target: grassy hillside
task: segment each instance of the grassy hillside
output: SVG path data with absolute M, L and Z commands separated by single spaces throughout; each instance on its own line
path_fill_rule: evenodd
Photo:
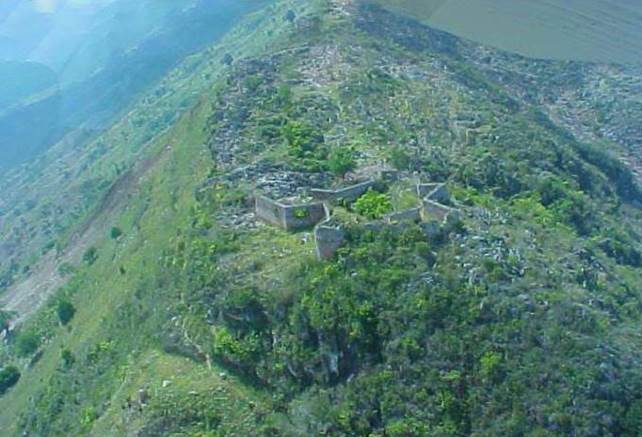
M 4 235 L 22 235 L 1 248 L 11 255 L 33 234 L 57 236 L 59 249 L 48 254 L 61 281 L 49 283 L 50 298 L 0 349 L 0 367 L 17 366 L 21 379 L 0 398 L 0 434 L 26 435 L 373 436 L 555 435 L 634 436 L 642 432 L 641 294 L 642 272 L 642 192 L 628 159 L 637 144 L 641 71 L 620 67 L 531 60 L 468 42 L 364 3 L 341 0 L 284 0 L 248 18 L 219 44 L 186 61 L 99 140 L 79 145 L 72 160 L 49 154 L 31 175 L 13 178 L 21 194 L 47 185 L 60 187 L 58 197 L 34 199 L 30 209 L 8 197 L 1 216 Z M 356 224 L 349 226 L 347 243 L 332 260 L 317 261 L 311 232 L 289 233 L 255 221 L 251 199 L 257 190 L 276 196 L 290 196 L 310 186 L 342 184 L 335 163 L 346 156 L 359 171 L 384 161 L 405 175 L 446 182 L 461 219 L 429 237 L 415 224 L 374 232 Z M 59 204 L 63 199 L 71 206 L 48 224 L 41 221 L 47 204 Z M 76 177 L 74 183 L 54 178 L 62 164 Z M 336 209 L 349 218 L 359 214 L 345 204 Z
M 578 0 L 566 1 L 558 0 L 540 1 L 518 0 L 373 0 L 381 5 L 423 21 L 435 27 L 475 41 L 528 56 L 547 59 L 574 60 L 605 62 L 642 62 L 642 5 L 637 0 Z

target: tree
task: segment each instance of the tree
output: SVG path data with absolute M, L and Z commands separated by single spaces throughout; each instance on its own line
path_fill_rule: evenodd
M 26 331 L 28 332 L 23 332 L 18 335 L 16 341 L 16 345 L 19 355 L 26 357 L 31 355 L 37 350 L 40 345 L 41 340 L 38 334 L 32 332 Z
M 61 352 L 61 357 L 63 364 L 64 369 L 68 369 L 74 364 L 76 360 L 75 357 L 72 352 L 68 349 L 63 349 Z
M 388 195 L 371 190 L 370 190 L 354 202 L 354 210 L 358 213 L 372 219 L 377 219 L 381 217 L 392 210 L 392 204 Z
M 223 64 L 227 65 L 227 66 L 231 65 L 234 61 L 234 60 L 233 56 L 229 53 L 226 53 L 223 58 L 222 60 Z
M 289 120 L 283 127 L 281 132 L 289 147 L 290 154 L 298 158 L 310 157 L 314 152 L 318 144 L 323 142 L 323 135 L 308 124 L 303 122 Z
M 97 250 L 96 248 L 92 246 L 92 247 L 88 248 L 83 255 L 83 261 L 89 265 L 92 265 L 98 258 Z
M 398 170 L 407 170 L 411 169 L 412 163 L 412 159 L 403 149 L 399 148 L 394 148 L 390 153 L 390 163 Z
M 296 16 L 295 12 L 291 9 L 289 9 L 286 14 L 285 17 L 286 20 L 291 23 L 295 21 L 296 17 Z
M 0 332 L 5 330 L 5 329 L 9 328 L 9 324 L 11 319 L 11 315 L 9 312 L 1 311 L 0 312 Z
M 343 178 L 345 174 L 354 169 L 356 164 L 355 159 L 355 154 L 352 148 L 342 148 L 334 151 L 330 156 L 328 163 L 328 167 L 331 172 L 338 176 Z
M 121 237 L 123 233 L 121 229 L 117 227 L 112 227 L 110 231 L 110 237 L 115 240 Z
M 3 395 L 7 390 L 15 385 L 19 380 L 21 375 L 18 369 L 14 366 L 8 366 L 0 371 L 0 395 Z
M 75 315 L 76 310 L 72 303 L 67 300 L 59 300 L 57 307 L 57 313 L 61 323 L 64 325 L 67 325 Z

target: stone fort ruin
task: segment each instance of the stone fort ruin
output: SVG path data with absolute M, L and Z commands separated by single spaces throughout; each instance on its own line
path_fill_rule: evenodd
M 370 190 L 379 190 L 386 182 L 399 180 L 397 172 L 386 171 L 380 173 L 377 179 L 373 178 L 359 183 L 333 190 L 316 188 L 309 189 L 309 196 L 313 199 L 307 202 L 294 199 L 272 199 L 261 194 L 255 195 L 255 217 L 267 223 L 281 228 L 287 231 L 295 232 L 314 228 L 317 258 L 324 259 L 332 257 L 345 241 L 346 229 L 333 215 L 333 208 L 339 205 L 347 205 L 355 201 Z M 437 233 L 441 227 L 458 219 L 459 215 L 458 211 L 450 206 L 450 195 L 444 183 L 415 183 L 414 188 L 417 200 L 416 206 L 391 212 L 380 219 L 364 225 L 370 227 L 390 226 L 406 222 L 424 222 L 426 233 Z

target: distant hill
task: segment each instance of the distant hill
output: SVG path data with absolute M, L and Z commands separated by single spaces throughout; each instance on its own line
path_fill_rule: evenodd
M 147 1 L 135 3 L 115 1 L 106 6 L 97 17 L 92 16 L 93 24 L 84 23 L 77 35 L 66 35 L 61 24 L 74 23 L 78 16 L 68 14 L 69 18 L 53 20 L 57 23 L 45 37 L 40 36 L 37 44 L 38 48 L 31 51 L 29 56 L 52 68 L 58 75 L 57 82 L 45 82 L 32 71 L 28 74 L 19 74 L 15 63 L 0 64 L 0 78 L 4 78 L 3 82 L 13 84 L 5 92 L 0 84 L 0 170 L 5 170 L 34 158 L 60 140 L 68 133 L 77 128 L 100 129 L 117 113 L 125 109 L 135 96 L 153 83 L 184 57 L 211 43 L 228 30 L 235 20 L 260 2 L 240 2 L 232 0 L 217 0 L 214 4 L 207 0 L 183 0 L 179 3 Z M 41 92 L 44 84 L 56 86 L 36 98 L 29 91 Z M 53 47 L 62 47 L 68 55 L 54 55 Z M 11 17 L 14 27 L 23 22 L 14 13 Z M 10 34 L 11 26 L 1 30 Z M 3 55 L 0 39 L 0 60 Z M 22 34 L 15 30 L 20 40 Z
M 0 61 L 0 108 L 5 108 L 14 104 L 31 95 L 35 94 L 52 86 L 57 83 L 57 77 L 56 73 L 46 66 L 42 64 L 31 62 Z
M 642 2 L 635 0 L 547 0 L 543 1 L 521 0 L 373 0 L 377 3 L 390 9 L 419 19 L 430 25 L 472 40 L 528 56 L 547 59 L 594 61 L 623 63 L 642 62 Z

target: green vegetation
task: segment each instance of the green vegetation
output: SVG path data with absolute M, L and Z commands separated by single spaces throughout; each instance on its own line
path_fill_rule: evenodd
M 0 350 L 1 363 L 21 368 L 22 376 L 0 400 L 0 435 L 56 435 L 426 436 L 638 435 L 641 429 L 642 362 L 640 358 L 642 220 L 635 177 L 616 158 L 621 146 L 603 139 L 587 146 L 541 112 L 541 104 L 569 91 L 567 83 L 551 82 L 566 65 L 530 61 L 475 46 L 372 7 L 341 2 L 330 5 L 351 8 L 346 15 L 322 1 L 283 0 L 249 19 L 222 45 L 199 54 L 165 80 L 164 98 L 140 105 L 106 137 L 87 146 L 92 154 L 108 143 L 110 153 L 86 162 L 93 176 L 77 179 L 69 198 L 83 185 L 84 203 L 61 236 L 55 234 L 67 280 Z M 346 219 L 346 243 L 332 260 L 318 261 L 310 233 L 291 233 L 253 222 L 251 200 L 256 186 L 286 197 L 310 186 L 337 183 L 348 167 L 366 171 L 384 160 L 425 180 L 446 181 L 462 222 L 435 232 L 425 225 L 363 226 L 364 222 L 416 204 L 417 198 L 404 179 L 385 192 L 369 191 L 351 205 L 335 208 Z M 37 202 L 19 216 L 28 221 L 50 216 Z M 601 82 L 589 65 L 573 73 L 587 83 Z M 112 223 L 125 230 L 127 238 L 112 238 Z M 289 9 L 297 12 L 293 25 L 283 19 Z M 228 67 L 220 64 L 226 52 L 236 59 Z M 608 160 L 593 148 L 609 147 Z M 47 243 L 56 227 L 47 222 Z
M 57 305 L 56 311 L 59 319 L 62 325 L 67 325 L 71 321 L 74 316 L 76 312 L 76 308 L 74 307 L 72 303 L 67 300 L 60 300 Z
M 296 17 L 296 15 L 294 11 L 290 9 L 286 12 L 285 18 L 287 21 L 291 23 L 295 21 Z
M 347 173 L 355 168 L 356 162 L 355 158 L 355 154 L 353 150 L 349 148 L 342 148 L 332 152 L 329 157 L 328 165 L 328 169 L 337 176 L 338 176 L 343 178 Z
M 41 344 L 41 339 L 40 335 L 36 332 L 32 331 L 23 331 L 18 334 L 15 343 L 18 354 L 23 357 L 27 357 L 33 355 L 37 351 Z
M 372 219 L 377 219 L 392 211 L 392 203 L 389 195 L 372 190 L 369 191 L 356 200 L 353 205 L 353 209 L 359 214 Z
M 288 148 L 288 152 L 291 157 L 304 168 L 308 170 L 314 170 L 322 168 L 323 163 L 327 157 L 327 151 L 324 145 L 324 138 L 321 132 L 305 122 L 288 120 L 281 130 L 281 134 L 285 140 Z
M 91 265 L 95 263 L 98 258 L 98 252 L 96 248 L 97 247 L 92 246 L 85 251 L 83 255 L 83 260 L 86 264 Z
M 112 227 L 110 231 L 110 237 L 115 240 L 119 239 L 123 234 L 123 232 L 120 228 L 116 227 Z
M 13 366 L 8 366 L 0 370 L 0 396 L 4 395 L 6 391 L 12 387 L 17 383 L 20 378 L 21 374 L 17 368 Z
M 294 212 L 294 216 L 297 218 L 302 219 L 308 217 L 309 213 L 308 210 L 307 210 L 303 208 L 299 208 L 301 209 L 296 209 Z
M 390 162 L 396 169 L 401 170 L 410 170 L 413 165 L 413 160 L 405 151 L 400 148 L 395 148 L 390 152 L 390 156 L 389 158 Z
M 2 331 L 7 328 L 8 328 L 10 320 L 12 319 L 12 315 L 9 313 L 4 311 L 0 311 L 0 331 Z

